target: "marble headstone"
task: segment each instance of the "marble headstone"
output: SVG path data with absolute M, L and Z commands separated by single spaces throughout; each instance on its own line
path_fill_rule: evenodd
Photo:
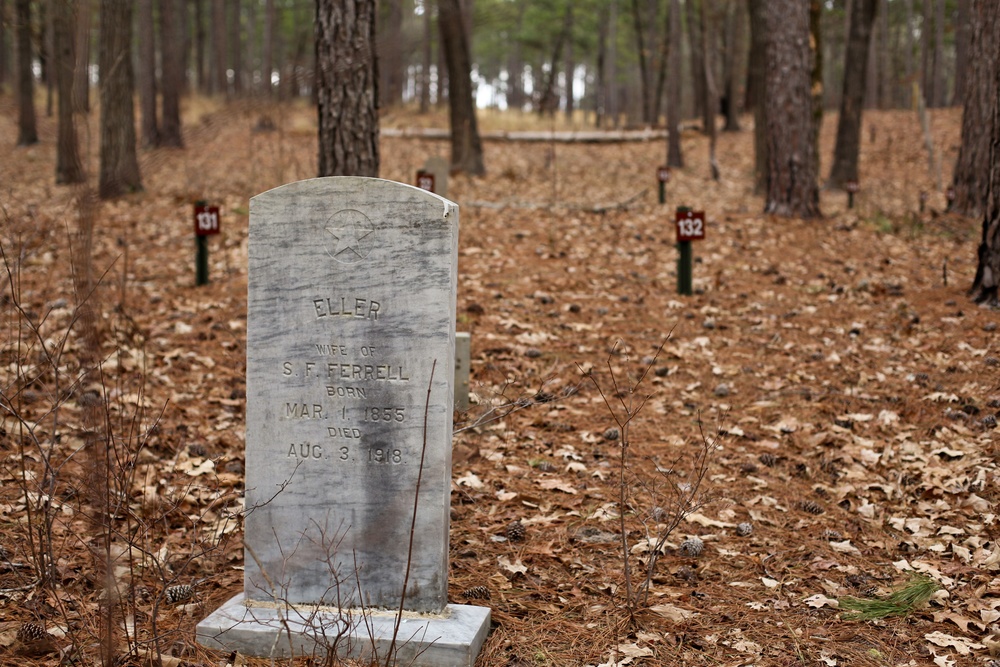
M 412 665 L 471 665 L 488 629 L 489 609 L 447 604 L 447 586 L 458 225 L 458 207 L 444 198 L 408 185 L 370 178 L 334 177 L 296 182 L 255 196 L 250 204 L 247 352 L 245 572 L 244 591 L 197 627 L 200 643 L 253 655 L 284 656 L 329 650 L 354 655 L 387 651 L 398 608 L 407 612 L 396 639 L 399 660 Z M 294 642 L 287 639 L 290 618 L 295 626 Z

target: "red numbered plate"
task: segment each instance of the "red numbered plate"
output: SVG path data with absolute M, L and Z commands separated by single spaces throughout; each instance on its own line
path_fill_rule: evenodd
M 200 236 L 220 234 L 220 219 L 219 206 L 195 205 L 194 210 L 195 235 Z
M 672 173 L 670 167 L 659 167 L 657 171 L 657 175 L 658 181 L 662 183 L 666 183 L 670 181 Z
M 418 171 L 416 177 L 416 185 L 420 188 L 431 192 L 435 192 L 435 178 L 433 174 L 425 171 Z
M 705 239 L 705 215 L 704 211 L 677 211 L 675 221 L 676 219 L 677 242 L 685 241 L 700 240 Z

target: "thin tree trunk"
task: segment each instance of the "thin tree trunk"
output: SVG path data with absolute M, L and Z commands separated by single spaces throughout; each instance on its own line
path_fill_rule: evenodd
M 709 162 L 712 179 L 718 181 L 720 177 L 720 172 L 716 157 L 717 130 L 716 125 L 717 94 L 712 74 L 711 51 L 708 39 L 709 28 L 708 23 L 708 0 L 701 0 L 700 15 L 700 36 L 703 56 L 702 60 L 705 97 L 704 106 L 706 112 L 703 119 L 704 129 L 707 133 L 709 138 Z
M 810 7 L 799 0 L 768 0 L 765 10 L 767 34 L 766 130 L 768 149 L 767 191 L 765 212 L 777 215 L 809 218 L 819 216 L 813 137 L 813 115 L 810 90 L 811 86 Z
M 174 147 L 181 147 L 183 143 L 181 129 L 180 98 L 184 80 L 182 47 L 183 41 L 179 19 L 182 14 L 181 0 L 160 0 L 161 68 L 162 109 L 159 145 Z
M 379 170 L 378 79 L 375 0 L 317 0 L 315 21 L 316 91 L 318 99 L 319 133 L 319 176 L 347 175 L 377 177 Z
M 132 0 L 101 0 L 99 65 L 100 73 L 101 133 L 99 190 L 100 198 L 110 198 L 140 190 L 142 186 L 137 158 L 133 100 L 134 84 L 130 49 L 132 41 Z
M 707 98 L 704 57 L 703 42 L 700 36 L 700 4 L 707 0 L 687 0 L 685 7 L 687 26 L 688 40 L 690 47 L 690 63 L 695 106 L 694 112 L 702 118 L 702 130 L 707 133 L 709 112 L 706 108 L 708 102 Z
M 602 5 L 598 18 L 598 35 L 596 61 L 596 76 L 595 115 L 595 128 L 600 129 L 603 125 L 607 109 L 607 52 L 608 30 L 608 18 L 607 5 Z
M 44 60 L 42 69 L 46 88 L 46 116 L 50 118 L 54 115 L 54 93 L 55 77 L 54 73 L 55 65 L 54 15 L 54 9 L 53 4 L 56 0 L 46 0 L 43 4 L 44 18 L 43 24 L 44 30 L 43 46 Z
M 881 4 L 879 15 L 879 35 L 878 39 L 879 47 L 878 51 L 880 79 L 879 94 L 879 101 L 878 105 L 880 109 L 887 109 L 893 107 L 891 82 L 895 74 L 890 57 L 889 7 L 889 0 L 880 0 Z
M 539 114 L 553 114 L 558 106 L 558 97 L 555 92 L 555 83 L 558 73 L 558 65 L 561 60 L 563 48 L 568 36 L 568 32 L 571 28 L 572 22 L 572 5 L 567 5 L 563 19 L 563 25 L 554 45 L 552 56 L 550 61 L 551 65 L 545 80 L 539 100 L 538 109 Z
M 227 95 L 229 90 L 227 78 L 226 55 L 226 0 L 210 0 L 211 4 L 212 60 L 212 94 L 218 94 Z
M 229 19 L 228 23 L 229 31 L 228 39 L 229 55 L 229 66 L 233 73 L 232 91 L 235 96 L 242 96 L 244 90 L 241 36 L 241 24 L 242 4 L 240 0 L 230 0 L 228 9 Z
M 943 108 L 946 104 L 946 85 L 944 67 L 944 44 L 945 0 L 937 0 L 936 6 L 933 68 L 934 86 L 934 106 Z
M 471 83 L 471 64 L 461 8 L 458 0 L 440 0 L 439 5 L 439 30 L 443 43 L 448 66 L 449 84 L 449 113 L 451 133 L 451 169 L 458 171 L 463 171 L 472 175 L 481 175 L 485 173 L 481 141 L 478 129 Z
M 136 3 L 137 13 L 137 31 L 139 95 L 141 136 L 142 145 L 148 148 L 159 144 L 159 128 L 157 116 L 156 62 L 155 63 L 156 45 L 154 35 L 153 0 L 140 0 Z
M 755 165 L 754 178 L 754 192 L 759 194 L 765 191 L 768 159 L 767 154 L 766 118 L 767 52 L 767 28 L 765 0 L 749 0 L 749 8 L 751 31 L 751 49 L 749 59 L 749 88 L 752 92 L 751 102 L 754 114 L 754 161 Z
M 922 92 L 925 103 L 928 107 L 932 107 L 934 98 L 934 78 L 933 74 L 934 62 L 934 56 L 932 30 L 932 0 L 923 0 L 921 31 L 921 80 Z
M 669 67 L 670 75 L 667 90 L 668 101 L 667 108 L 668 141 L 667 152 L 667 166 L 679 168 L 684 167 L 684 162 L 681 147 L 681 53 L 681 37 L 682 33 L 680 0 L 670 0 L 668 16 L 668 33 L 671 46 L 668 56 L 670 61 Z
M 575 107 L 573 86 L 574 80 L 575 66 L 574 42 L 573 35 L 574 17 L 571 3 L 567 8 L 567 36 L 565 50 L 565 93 L 566 97 L 565 110 L 566 117 L 568 121 L 572 122 Z
M 424 114 L 428 113 L 430 106 L 430 93 L 433 39 L 433 31 L 432 8 L 431 3 L 425 0 L 423 7 L 424 11 L 423 19 L 424 23 L 424 36 L 422 48 L 422 62 L 420 78 L 419 105 L 419 113 Z
M 960 106 L 965 98 L 965 88 L 967 76 L 969 45 L 971 38 L 969 5 L 971 0 L 958 0 L 957 7 L 957 23 L 955 33 L 955 48 L 956 52 L 955 73 L 955 82 L 952 100 L 952 106 Z
M 198 90 L 205 94 L 210 94 L 212 90 L 212 80 L 209 74 L 211 70 L 208 66 L 209 55 L 206 49 L 206 38 L 204 0 L 192 0 L 194 8 L 193 17 L 193 23 L 195 54 L 195 67 Z
M 262 48 L 262 89 L 267 97 L 271 97 L 273 89 L 272 84 L 272 77 L 274 69 L 274 56 L 275 38 L 277 27 L 277 12 L 274 0 L 266 0 L 264 32 Z
M 607 87 L 607 112 L 612 120 L 612 127 L 618 128 L 620 121 L 620 111 L 618 81 L 618 50 L 617 46 L 618 10 L 618 0 L 610 0 L 610 8 L 608 24 L 608 63 L 606 83 Z
M 74 52 L 75 44 L 73 25 L 73 8 L 69 0 L 55 0 L 52 9 L 53 19 L 54 43 L 58 46 L 53 65 L 58 93 L 58 131 L 56 177 L 56 184 L 72 184 L 84 182 L 86 178 L 80 158 L 75 124 L 72 93 L 76 61 Z
M 7 16 L 7 7 L 6 0 L 0 0 L 0 95 L 2 95 L 8 79 L 10 71 L 10 58 L 8 48 L 8 34 L 10 22 Z
M 845 60 L 845 73 L 833 163 L 827 185 L 833 188 L 843 188 L 847 181 L 857 181 L 863 106 L 866 86 L 867 61 L 870 56 L 870 46 L 872 30 L 878 7 L 878 0 L 850 0 L 852 7 L 852 16 Z
M 905 84 L 903 94 L 905 106 L 916 109 L 917 101 L 912 97 L 913 85 L 915 81 L 916 69 L 914 62 L 914 43 L 912 29 L 908 28 L 903 30 L 904 44 L 903 43 L 904 52 L 903 63 L 904 61 Z M 912 26 L 913 22 L 913 0 L 904 0 L 904 16 L 905 26 Z
M 737 73 L 740 55 L 743 51 L 743 28 L 741 23 L 743 2 L 728 3 L 726 13 L 725 48 L 726 121 L 724 131 L 731 132 L 740 131 L 739 115 L 740 111 L 740 99 L 738 95 L 739 77 Z
M 15 9 L 18 50 L 18 83 L 19 105 L 19 132 L 17 146 L 24 146 L 38 143 L 36 117 L 34 103 L 34 76 L 32 71 L 31 52 L 30 0 L 16 0 Z
M 90 53 L 90 36 L 92 19 L 91 0 L 76 0 L 74 47 L 75 56 L 73 90 L 73 109 L 75 113 L 87 114 L 90 109 L 89 93 L 90 87 L 89 73 Z
M 379 101 L 381 108 L 401 104 L 404 77 L 404 66 L 402 35 L 403 19 L 402 2 L 388 2 L 388 15 L 385 22 L 385 34 L 380 36 L 379 43 L 380 52 L 379 59 L 382 81 L 383 99 Z
M 518 3 L 516 28 L 514 34 L 509 41 L 508 48 L 507 70 L 508 74 L 507 95 L 508 108 L 519 111 L 523 110 L 525 99 L 523 77 L 524 79 L 524 65 L 520 35 L 523 23 L 524 3 Z M 430 27 L 428 22 L 428 31 Z

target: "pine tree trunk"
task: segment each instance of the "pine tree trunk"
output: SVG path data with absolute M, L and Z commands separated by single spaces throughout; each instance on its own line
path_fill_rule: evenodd
M 858 164 L 863 106 L 865 97 L 867 69 L 872 30 L 878 7 L 878 0 L 850 0 L 852 4 L 852 14 L 845 60 L 845 73 L 833 163 L 827 185 L 834 188 L 843 188 L 846 181 L 858 181 Z
M 137 13 L 138 74 L 141 140 L 144 147 L 158 146 L 159 141 L 159 129 L 157 115 L 156 62 L 156 44 L 154 36 L 153 0 L 140 0 L 136 3 Z
M 53 15 L 54 42 L 57 46 L 54 65 L 58 98 L 58 128 L 56 178 L 56 184 L 72 184 L 84 182 L 86 178 L 79 155 L 78 142 L 74 119 L 73 93 L 74 72 L 76 68 L 74 31 L 73 30 L 73 9 L 69 0 L 54 0 Z
M 238 0 L 230 0 L 228 10 L 229 19 L 227 23 L 230 31 L 227 38 L 229 50 L 229 64 L 233 74 L 233 80 L 232 89 L 235 96 L 242 96 L 244 89 L 242 58 L 241 29 L 241 23 L 242 3 Z
M 422 48 L 422 61 L 420 77 L 419 106 L 419 113 L 424 114 L 428 113 L 430 106 L 430 93 L 433 39 L 433 32 L 432 9 L 430 3 L 424 2 L 424 38 Z
M 723 131 L 732 132 L 740 131 L 739 117 L 741 102 L 738 96 L 739 81 L 738 72 L 740 60 L 740 55 L 743 51 L 743 27 L 741 22 L 743 3 L 732 3 L 727 6 L 726 15 L 725 42 L 725 103 L 726 121 Z
M 767 171 L 768 167 L 766 122 L 767 48 L 767 25 L 765 0 L 749 0 L 749 8 L 751 31 L 751 49 L 748 68 L 748 89 L 751 93 L 750 100 L 754 116 L 754 191 L 758 194 L 765 192 L 767 184 Z
M 706 107 L 707 101 L 705 86 L 705 80 L 703 42 L 700 35 L 700 3 L 707 0 L 698 0 L 697 6 L 693 0 L 686 0 L 685 7 L 688 41 L 690 48 L 690 60 L 693 94 L 693 100 L 695 104 L 694 113 L 702 118 L 702 130 L 706 133 L 708 128 Z
M 985 124 L 981 127 L 982 135 L 980 140 L 987 145 L 987 184 L 983 220 L 982 238 L 978 251 L 978 262 L 976 274 L 970 292 L 976 302 L 1000 305 L 998 290 L 1000 283 L 1000 62 L 1000 5 L 993 0 L 973 0 L 973 31 L 981 31 L 980 49 L 976 48 L 975 35 L 970 56 L 974 60 L 981 56 L 992 63 L 979 72 L 984 78 L 973 76 L 968 79 L 967 87 L 982 87 L 982 98 L 989 98 L 989 111 Z M 990 51 L 979 50 L 988 43 L 991 47 Z M 963 121 L 963 145 L 964 141 L 964 125 Z
M 471 81 L 471 63 L 459 0 L 440 0 L 439 5 L 439 31 L 442 38 L 448 70 L 449 92 L 449 114 L 451 133 L 451 169 L 475 175 L 485 174 L 482 148 L 475 111 Z
M 933 61 L 934 96 L 934 106 L 939 107 L 944 107 L 946 103 L 946 85 L 944 69 L 944 42 L 945 0 L 937 0 L 936 4 L 934 50 Z
M 903 57 L 905 78 L 906 84 L 904 88 L 903 95 L 905 106 L 916 109 L 917 104 L 917 100 L 913 99 L 912 94 L 916 73 L 916 69 L 914 63 L 914 47 L 913 34 L 912 30 L 904 30 L 903 31 L 904 42 L 903 46 L 904 52 Z M 904 0 L 904 25 L 908 26 L 912 26 L 913 22 L 913 0 Z
M 102 0 L 100 14 L 100 47 L 99 52 L 101 123 L 99 192 L 100 198 L 110 198 L 140 190 L 142 186 L 137 158 L 133 100 L 134 86 L 130 49 L 132 40 L 132 0 Z
M 204 4 L 205 0 L 193 0 L 193 22 L 195 57 L 195 73 L 198 84 L 198 90 L 205 94 L 210 94 L 212 90 L 212 81 L 208 64 L 209 55 L 206 48 L 205 9 Z
M 567 36 L 565 48 L 565 65 L 564 69 L 565 83 L 565 114 L 568 121 L 572 122 L 575 107 L 573 86 L 575 69 L 575 60 L 573 35 L 574 17 L 571 3 L 567 9 Z
M 823 81 L 823 45 L 821 25 L 822 7 L 822 0 L 810 0 L 809 12 L 810 46 L 812 64 L 810 73 L 812 120 L 813 171 L 818 176 L 820 170 L 819 137 L 823 120 L 825 91 Z
M 77 0 L 76 5 L 75 20 L 74 49 L 75 55 L 73 88 L 72 92 L 74 113 L 87 114 L 90 109 L 89 93 L 90 87 L 89 74 L 90 52 L 90 36 L 92 20 L 91 0 Z
M 184 81 L 183 58 L 183 36 L 179 19 L 183 16 L 181 0 L 160 0 L 161 62 L 162 78 L 161 82 L 162 94 L 162 107 L 160 135 L 160 145 L 180 148 L 183 144 L 181 129 L 180 99 Z
M 679 168 L 684 167 L 684 162 L 681 147 L 681 48 L 681 36 L 682 32 L 680 0 L 670 0 L 669 13 L 669 39 L 671 46 L 668 56 L 670 61 L 669 69 L 670 73 L 667 89 L 668 102 L 667 107 L 668 142 L 667 151 L 667 166 Z
M 782 216 L 807 218 L 819 216 L 818 195 L 813 140 L 813 116 L 811 90 L 810 7 L 799 0 L 768 0 L 765 11 L 767 41 L 766 122 L 766 135 L 768 156 L 767 185 L 765 212 Z
M 226 0 L 211 0 L 211 34 L 212 56 L 212 93 L 218 95 L 228 95 L 228 82 L 226 60 L 226 33 L 225 29 L 226 21 Z
M 996 12 L 990 13 L 994 7 L 991 0 L 973 0 L 973 8 L 970 17 L 970 32 L 969 57 L 966 79 L 960 148 L 953 174 L 952 186 L 955 192 L 952 211 L 972 217 L 982 214 L 987 203 L 990 171 L 995 165 L 991 164 L 990 144 L 986 129 L 990 127 L 995 93 L 990 84 L 998 75 L 998 51 L 1000 47 L 1000 38 L 996 33 L 996 26 L 990 25 L 990 20 L 996 20 Z
M 9 64 L 10 60 L 8 50 L 8 32 L 10 24 L 7 14 L 7 5 L 6 0 L 0 0 L 0 95 L 2 95 L 8 79 L 9 71 Z
M 31 52 L 30 0 L 15 0 L 18 62 L 17 66 L 19 105 L 19 132 L 17 146 L 24 146 L 38 143 L 36 117 L 34 103 L 34 76 L 32 71 Z
M 388 107 L 401 104 L 404 76 L 404 67 L 402 35 L 403 14 L 401 2 L 389 2 L 387 6 L 388 15 L 385 21 L 385 33 L 379 37 L 379 66 L 382 77 L 380 88 L 383 93 L 383 97 L 380 101 L 379 107 Z
M 965 86 L 968 64 L 969 43 L 971 39 L 969 0 L 958 0 L 957 13 L 957 23 L 955 31 L 955 82 L 952 100 L 952 106 L 960 106 L 965 98 Z
M 319 134 L 319 176 L 356 176 L 377 177 L 379 170 L 378 75 L 376 33 L 376 0 L 317 0 L 315 21 L 316 91 L 318 98 Z
M 267 97 L 271 97 L 273 92 L 272 79 L 274 68 L 274 54 L 277 23 L 277 16 L 275 0 L 266 0 L 264 26 L 264 32 L 262 48 L 262 89 Z

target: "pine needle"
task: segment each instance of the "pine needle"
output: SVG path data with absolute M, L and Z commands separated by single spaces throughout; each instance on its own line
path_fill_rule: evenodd
M 928 601 L 940 587 L 932 578 L 916 574 L 905 587 L 892 593 L 886 598 L 863 599 L 851 597 L 847 597 L 839 599 L 839 607 L 857 612 L 842 616 L 846 620 L 873 620 L 885 618 L 891 616 L 907 616 Z

